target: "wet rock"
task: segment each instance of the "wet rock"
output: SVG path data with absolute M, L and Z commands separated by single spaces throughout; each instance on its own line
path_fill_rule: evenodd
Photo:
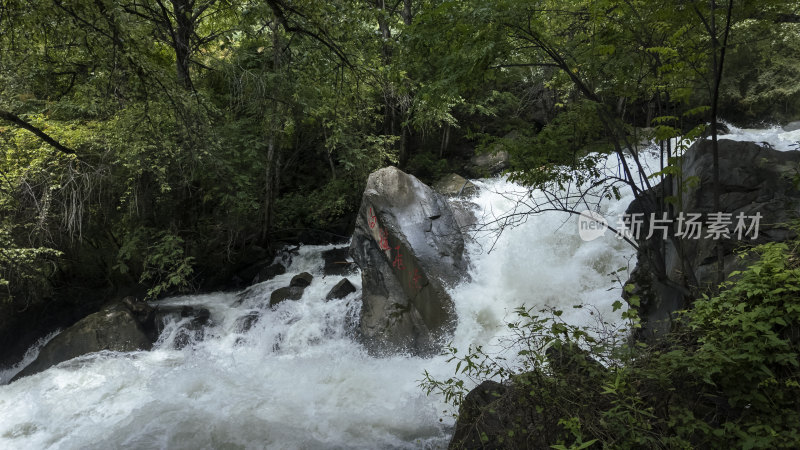
M 127 308 L 123 302 L 114 302 L 102 308 L 99 312 L 89 315 L 64 331 L 54 338 L 43 347 L 36 359 L 16 376 L 14 380 L 43 371 L 50 367 L 73 358 L 90 353 L 106 350 L 124 352 L 140 350 L 149 350 L 153 344 L 132 312 Z
M 196 309 L 190 306 L 183 306 L 181 310 L 181 317 L 191 317 L 191 323 L 195 325 L 202 326 L 208 324 L 211 315 L 209 310 L 205 308 Z
M 324 265 L 323 272 L 324 276 L 343 276 L 355 272 L 355 264 L 351 261 L 348 260 L 349 251 L 349 247 L 342 247 L 332 249 L 322 252 L 322 257 L 324 261 Z
M 297 287 L 304 288 L 310 285 L 313 279 L 313 276 L 307 272 L 303 272 L 297 275 L 292 278 L 290 283 L 290 287 Z
M 262 282 L 267 281 L 273 278 L 286 272 L 286 268 L 280 263 L 275 263 L 261 269 L 258 273 L 253 281 L 253 284 Z
M 456 320 L 452 299 L 446 289 L 467 276 L 468 261 L 464 249 L 464 240 L 449 205 L 445 199 L 416 178 L 393 167 L 387 167 L 371 174 L 364 192 L 350 249 L 351 255 L 362 271 L 362 307 L 359 328 L 364 344 L 370 351 L 377 352 L 407 350 L 415 354 L 431 354 L 439 350 L 439 339 L 452 331 Z
M 160 305 L 156 304 L 155 319 L 156 330 L 158 336 L 162 333 L 169 322 L 173 320 L 179 320 L 183 318 L 190 318 L 189 322 L 184 326 L 194 335 L 196 331 L 201 331 L 205 326 L 209 325 L 211 317 L 210 311 L 206 308 L 197 308 L 187 305 Z
M 257 323 L 261 316 L 258 312 L 254 311 L 249 313 L 236 319 L 234 326 L 234 330 L 239 333 L 243 333 L 248 331 Z
M 304 291 L 304 287 L 291 286 L 280 288 L 272 292 L 270 296 L 270 307 L 273 307 L 286 300 L 299 300 L 302 296 Z
M 800 121 L 793 121 L 783 126 L 783 130 L 786 132 L 790 132 L 798 130 L 800 130 Z
M 509 418 L 510 413 L 505 406 L 505 400 L 508 394 L 509 388 L 495 381 L 485 381 L 466 395 L 460 407 L 454 434 L 449 445 L 448 449 L 476 449 L 527 448 L 525 447 L 508 447 L 507 431 L 512 429 Z M 500 440 L 498 438 L 507 438 Z
M 441 178 L 433 185 L 433 189 L 440 194 L 453 197 L 469 197 L 477 194 L 478 188 L 471 182 L 458 174 L 452 173 L 446 175 Z
M 156 321 L 156 309 L 152 307 L 149 303 L 136 297 L 128 296 L 122 299 L 122 303 L 126 306 L 140 324 L 147 335 L 150 341 L 155 342 L 158 336 Z
M 356 288 L 352 284 L 347 278 L 344 278 L 336 284 L 328 293 L 326 296 L 326 300 L 336 299 L 340 299 L 345 297 L 351 293 L 356 292 Z

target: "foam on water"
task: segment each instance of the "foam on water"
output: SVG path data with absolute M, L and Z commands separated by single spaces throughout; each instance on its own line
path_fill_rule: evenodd
M 347 276 L 359 290 L 343 299 L 324 302 L 325 294 L 341 277 L 323 277 L 321 252 L 333 246 L 303 246 L 285 274 L 237 294 L 224 293 L 170 298 L 161 303 L 208 308 L 212 316 L 204 338 L 178 350 L 174 346 L 178 328 L 190 319 L 171 318 L 154 349 L 149 352 L 118 353 L 106 352 L 84 356 L 0 388 L 0 448 L 39 449 L 133 448 L 140 449 L 217 449 L 446 448 L 454 422 L 442 397 L 425 395 L 419 386 L 425 370 L 440 379 L 452 376 L 454 367 L 444 357 L 422 358 L 399 355 L 381 358 L 370 357 L 352 337 L 360 309 L 360 274 Z M 471 281 L 452 288 L 459 322 L 451 342 L 461 350 L 473 344 L 495 346 L 517 306 L 550 306 L 562 308 L 572 323 L 593 324 L 599 316 L 613 325 L 621 319 L 610 308 L 621 292 L 609 273 L 635 264 L 633 249 L 610 232 L 595 241 L 583 242 L 578 235 L 575 216 L 545 212 L 503 232 L 498 239 L 493 233 L 477 233 L 467 246 L 471 259 Z M 517 200 L 530 193 L 520 186 L 503 179 L 477 181 L 481 193 L 473 201 L 477 214 L 492 217 L 513 211 Z M 272 310 L 268 305 L 271 290 L 288 285 L 292 275 L 304 271 L 315 275 L 300 301 L 285 301 Z M 599 211 L 614 225 L 633 197 L 630 191 L 622 190 L 622 199 L 605 202 Z M 261 314 L 260 320 L 248 331 L 237 330 L 237 319 L 251 313 Z M 649 153 L 643 156 L 647 173 L 656 169 L 658 157 Z M 595 306 L 595 314 L 571 306 L 581 303 Z M 615 170 L 616 156 L 605 162 L 609 170 Z M 782 133 L 767 131 L 757 136 L 759 142 L 770 132 L 777 138 Z

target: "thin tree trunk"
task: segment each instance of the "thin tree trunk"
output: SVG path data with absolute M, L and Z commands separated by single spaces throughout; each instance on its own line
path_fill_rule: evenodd
M 278 164 L 276 136 L 278 129 L 278 116 L 276 95 L 272 95 L 269 124 L 265 174 L 264 221 L 262 225 L 262 241 L 267 243 L 273 220 L 273 207 L 274 199 L 277 194 L 277 173 Z M 271 27 L 273 38 L 273 71 L 277 73 L 280 69 L 280 44 L 278 22 L 274 21 Z
M 191 38 L 194 32 L 194 24 L 192 17 L 191 3 L 186 0 L 173 0 L 172 3 L 176 24 L 174 40 L 174 44 L 176 55 L 176 72 L 178 83 L 183 87 L 187 89 L 192 89 L 192 84 L 190 74 L 191 42 Z
M 711 116 L 712 154 L 713 180 L 714 187 L 713 196 L 713 212 L 720 212 L 720 202 L 721 190 L 719 166 L 718 126 L 717 128 L 719 91 L 722 78 L 727 43 L 730 30 L 733 0 L 728 1 L 727 16 L 722 46 L 719 50 L 719 61 L 716 57 L 719 45 L 716 35 L 715 4 L 715 0 L 710 0 L 711 8 L 711 15 L 710 19 L 712 36 L 711 35 L 713 58 L 713 74 L 714 78 L 712 95 Z M 721 244 L 718 240 L 716 244 L 717 270 L 717 285 L 724 280 L 724 252 Z

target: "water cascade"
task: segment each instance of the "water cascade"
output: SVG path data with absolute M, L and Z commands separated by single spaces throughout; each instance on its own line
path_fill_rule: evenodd
M 426 395 L 418 385 L 426 370 L 439 379 L 454 375 L 445 357 L 421 358 L 398 355 L 373 358 L 353 338 L 352 331 L 360 310 L 359 290 L 342 299 L 325 301 L 325 295 L 342 277 L 323 277 L 321 252 L 334 246 L 302 246 L 294 257 L 287 273 L 242 292 L 175 297 L 160 301 L 161 305 L 186 305 L 210 310 L 210 319 L 201 337 L 176 350 L 177 330 L 190 318 L 169 317 L 153 351 L 128 353 L 105 352 L 81 357 L 0 388 L 0 448 L 36 449 L 137 448 L 217 449 L 446 448 L 454 423 L 442 398 Z M 473 344 L 496 345 L 518 305 L 562 307 L 570 322 L 590 323 L 599 317 L 611 323 L 619 322 L 619 311 L 613 314 L 611 304 L 619 298 L 620 287 L 609 274 L 619 268 L 634 266 L 634 249 L 611 234 L 587 243 L 579 238 L 575 216 L 546 212 L 497 234 L 477 232 L 469 243 L 472 281 L 452 287 L 459 321 L 451 344 L 464 349 Z M 488 219 L 510 211 L 526 189 L 503 179 L 476 180 L 481 193 L 471 200 L 477 215 Z M 306 271 L 315 277 L 299 301 L 284 301 L 272 310 L 269 306 L 269 293 L 288 284 L 293 275 Z M 774 131 L 733 130 L 734 134 L 785 146 L 797 137 Z M 632 199 L 631 193 L 622 191 L 622 199 L 608 201 L 600 212 L 613 224 Z M 249 314 L 260 318 L 250 329 L 242 330 L 240 318 Z M 580 303 L 594 305 L 594 315 L 571 306 Z M 4 381 L 10 379 L 20 366 L 0 373 Z M 654 154 L 644 159 L 654 170 L 659 160 Z M 347 276 L 360 291 L 360 273 Z M 35 347 L 26 359 L 35 357 Z

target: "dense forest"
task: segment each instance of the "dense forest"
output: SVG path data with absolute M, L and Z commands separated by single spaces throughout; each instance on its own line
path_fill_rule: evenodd
M 619 152 L 644 138 L 663 140 L 680 136 L 717 135 L 721 119 L 741 126 L 785 123 L 800 118 L 800 8 L 795 1 L 615 0 L 333 0 L 324 2 L 304 0 L 3 0 L 0 6 L 0 335 L 2 360 L 18 357 L 39 335 L 76 320 L 114 296 L 134 295 L 152 300 L 167 295 L 238 287 L 237 273 L 253 262 L 271 257 L 285 244 L 330 242 L 349 238 L 368 174 L 392 164 L 428 183 L 449 172 L 461 172 L 472 154 L 504 149 L 510 153 L 510 177 L 528 186 L 593 176 L 588 152 Z

